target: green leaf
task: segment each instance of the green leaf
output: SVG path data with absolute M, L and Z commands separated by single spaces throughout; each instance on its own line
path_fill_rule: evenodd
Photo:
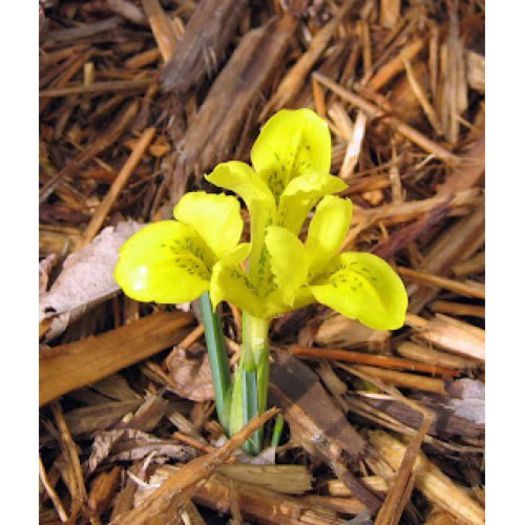
M 114 272 L 115 279 L 126 295 L 138 301 L 164 303 L 179 303 L 194 300 L 209 288 L 211 269 L 215 261 L 214 255 L 206 244 L 192 227 L 173 221 L 160 221 L 146 226 L 126 241 L 120 249 L 119 259 Z
M 294 303 L 297 291 L 302 285 L 306 284 L 307 273 L 306 254 L 304 246 L 294 234 L 284 228 L 275 226 L 267 228 L 266 243 L 270 257 L 270 264 L 275 283 L 277 284 L 281 297 L 281 301 L 290 306 Z
M 350 200 L 328 195 L 323 198 L 318 205 L 309 226 L 307 239 L 305 244 L 310 277 L 313 277 L 326 271 L 326 265 L 333 257 L 337 255 L 348 231 L 351 222 L 352 214 L 352 204 Z
M 249 165 L 238 161 L 232 161 L 217 165 L 211 174 L 206 177 L 208 181 L 220 187 L 236 192 L 245 202 L 250 214 L 250 223 L 252 251 L 250 257 L 251 262 L 249 271 L 252 279 L 256 286 L 260 287 L 261 282 L 266 282 L 268 277 L 265 273 L 261 276 L 261 270 L 257 266 L 264 248 L 265 229 L 276 221 L 276 208 L 274 198 L 265 182 L 254 171 Z
M 350 318 L 357 319 L 366 326 L 381 330 L 393 330 L 403 326 L 405 319 L 408 302 L 407 292 L 400 278 L 387 262 L 372 254 L 366 253 L 345 252 L 340 257 L 340 268 L 322 282 L 316 284 L 310 287 L 313 294 L 319 302 L 328 306 Z
M 325 173 L 311 172 L 295 178 L 288 184 L 280 198 L 279 207 L 279 224 L 296 234 L 298 234 L 308 214 L 311 210 L 323 196 L 341 191 L 347 188 L 346 183 L 339 178 Z
M 278 112 L 268 120 L 262 129 L 251 151 L 251 161 L 256 171 L 267 183 L 277 200 L 291 180 L 308 172 L 328 173 L 330 169 L 331 157 L 331 138 L 327 123 L 313 111 L 309 109 L 289 110 L 284 109 Z
M 230 251 L 238 244 L 243 228 L 243 222 L 240 212 L 240 204 L 235 197 L 223 194 L 217 195 L 201 191 L 186 193 L 174 208 L 174 217 L 180 222 L 193 227 L 210 247 L 218 259 Z

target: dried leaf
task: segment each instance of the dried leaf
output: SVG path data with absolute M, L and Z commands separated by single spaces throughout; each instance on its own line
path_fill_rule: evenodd
M 112 402 L 84 407 L 73 410 L 66 414 L 66 420 L 73 435 L 83 434 L 105 429 L 117 422 L 126 414 L 137 408 L 141 400 L 129 400 L 120 402 Z
M 195 401 L 200 402 L 214 399 L 214 393 L 210 367 L 207 354 L 204 353 L 204 348 L 194 345 L 188 350 L 179 347 L 175 347 L 167 358 L 166 363 L 173 381 L 168 387 L 181 397 Z
M 39 293 L 42 294 L 46 292 L 48 287 L 49 277 L 52 270 L 58 261 L 58 257 L 53 252 L 46 257 L 39 263 Z
M 108 458 L 111 461 L 122 460 L 135 460 L 144 458 L 152 452 L 183 462 L 187 462 L 195 457 L 196 453 L 193 448 L 176 444 L 169 440 L 162 440 L 139 430 L 131 429 L 118 429 L 99 433 L 93 442 L 92 451 L 87 463 L 87 467 L 88 473 L 92 473 L 98 466 L 103 461 Z
M 50 317 L 54 317 L 52 324 L 46 335 L 46 340 L 52 339 L 63 333 L 70 324 L 97 305 L 111 297 L 119 288 L 113 277 L 113 270 L 118 258 L 118 250 L 123 242 L 143 226 L 133 221 L 119 223 L 114 227 L 107 227 L 86 247 L 71 255 L 66 260 L 61 273 L 49 291 L 40 297 L 40 320 Z
M 452 382 L 448 387 L 447 391 L 453 399 L 448 400 L 447 406 L 452 409 L 457 416 L 461 417 L 480 425 L 485 425 L 485 385 L 480 381 L 467 378 L 463 378 Z

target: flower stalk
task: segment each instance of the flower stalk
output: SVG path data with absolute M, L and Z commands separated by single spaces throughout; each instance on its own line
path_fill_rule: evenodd
M 232 389 L 228 357 L 218 315 L 213 310 L 208 292 L 204 292 L 199 299 L 205 334 L 205 338 L 215 395 L 216 408 L 219 421 L 225 429 L 229 428 L 230 413 Z

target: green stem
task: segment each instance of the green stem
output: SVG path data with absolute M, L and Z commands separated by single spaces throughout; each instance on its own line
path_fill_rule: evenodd
M 266 408 L 269 377 L 269 349 L 268 340 L 269 320 L 256 318 L 243 311 L 242 346 L 242 354 L 238 369 L 235 375 L 230 418 L 230 436 L 235 433 L 254 417 L 263 412 Z M 252 454 L 257 454 L 262 448 L 262 429 L 258 429 L 245 444 L 245 450 Z
M 276 448 L 279 444 L 284 426 L 284 419 L 283 414 L 279 413 L 276 418 L 275 421 L 272 435 L 271 446 Z
M 232 394 L 231 381 L 229 362 L 224 341 L 223 335 L 218 317 L 213 311 L 208 291 L 201 295 L 199 299 L 205 333 L 206 342 L 215 395 L 215 401 L 218 418 L 224 429 L 228 431 L 229 427 L 231 398 Z

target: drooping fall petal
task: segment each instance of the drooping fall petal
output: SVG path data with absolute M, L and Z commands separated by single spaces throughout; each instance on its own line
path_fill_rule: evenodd
M 226 253 L 232 250 L 238 243 L 242 233 L 243 223 L 240 213 L 240 204 L 235 197 L 222 194 L 218 195 L 201 191 L 186 193 L 174 208 L 174 217 L 183 224 L 192 226 L 212 250 L 217 258 L 221 258 Z
M 326 265 L 331 259 L 337 255 L 350 226 L 352 215 L 352 204 L 350 200 L 328 195 L 323 198 L 318 205 L 309 226 L 307 239 L 305 245 L 306 250 L 310 276 L 313 277 L 326 271 Z
M 117 282 L 126 295 L 138 301 L 164 303 L 179 303 L 194 300 L 209 288 L 210 273 L 215 260 L 214 254 L 192 227 L 173 221 L 160 221 L 146 226 L 126 241 L 121 248 L 114 274 Z
M 402 281 L 390 265 L 380 258 L 372 254 L 364 253 L 347 252 L 340 256 L 340 268 L 322 282 L 309 287 L 317 301 L 330 307 L 348 317 L 358 320 L 367 326 L 381 330 L 391 330 L 399 328 L 404 324 L 408 302 L 407 293 Z

